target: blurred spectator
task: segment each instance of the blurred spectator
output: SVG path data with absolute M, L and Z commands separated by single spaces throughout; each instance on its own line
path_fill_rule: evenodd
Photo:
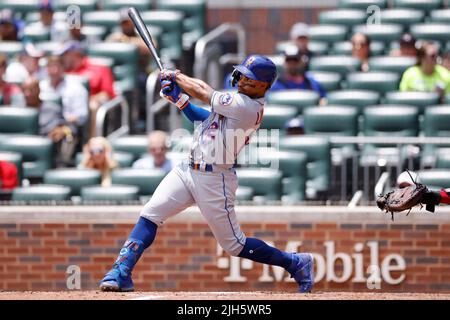
M 6 80 L 9 82 L 21 84 L 27 79 L 31 77 L 41 80 L 46 77 L 46 73 L 45 68 L 40 68 L 40 60 L 45 54 L 43 51 L 39 50 L 30 42 L 29 42 L 24 45 L 24 48 L 19 55 L 17 60 L 10 63 L 6 71 Z
M 360 59 L 361 63 L 361 69 L 364 73 L 365 72 L 369 71 L 369 65 L 368 61 L 370 56 L 370 41 L 369 37 L 362 33 L 356 33 L 352 36 L 351 40 L 352 46 L 352 56 Z
M 17 104 L 22 97 L 20 87 L 14 84 L 9 83 L 5 81 L 4 76 L 6 72 L 7 64 L 7 58 L 4 54 L 0 54 L 0 105 L 4 104 L 5 105 L 13 105 Z
M 309 63 L 309 59 L 307 55 L 300 53 L 296 47 L 288 47 L 284 54 L 285 58 L 284 67 L 284 73 L 274 83 L 270 90 L 272 91 L 292 89 L 302 89 L 315 91 L 319 93 L 321 98 L 325 98 L 326 93 L 321 86 L 312 76 L 307 73 Z
M 445 94 L 450 93 L 450 71 L 444 67 L 437 64 L 437 60 L 439 52 L 438 47 L 434 44 L 430 42 L 424 42 L 418 50 L 418 61 L 416 65 L 409 68 L 404 72 L 400 84 L 400 91 L 418 91 L 435 92 L 439 93 L 441 97 Z
M 138 160 L 133 163 L 132 167 L 138 169 L 150 169 L 159 168 L 167 172 L 171 170 L 173 165 L 171 160 L 167 158 L 166 154 L 168 149 L 168 138 L 166 133 L 162 131 L 156 130 L 150 133 L 148 137 L 148 154 L 144 157 Z
M 54 8 L 52 0 L 41 0 L 38 7 L 40 15 L 40 20 L 30 25 L 31 28 L 37 28 L 48 29 L 50 33 L 50 40 L 57 42 L 63 42 L 68 40 L 69 36 L 67 24 L 65 21 L 60 21 L 53 19 L 54 13 Z
M 449 51 L 442 55 L 441 65 L 446 68 L 446 69 L 450 71 L 450 51 Z
M 299 51 L 299 53 L 308 56 L 308 58 L 311 58 L 312 54 L 308 47 L 309 43 L 310 36 L 309 35 L 309 27 L 307 24 L 303 23 L 297 23 L 292 26 L 292 27 L 290 31 L 290 38 L 292 42 L 296 45 Z
M 113 89 L 114 79 L 112 71 L 109 67 L 91 63 L 86 55 L 84 48 L 81 44 L 75 41 L 70 41 L 63 45 L 63 49 L 57 53 L 62 56 L 64 66 L 67 73 L 84 76 L 89 80 L 90 94 L 89 104 L 90 118 L 91 119 L 90 126 L 91 131 L 89 136 L 93 137 L 95 128 L 96 117 L 96 113 L 99 107 L 111 99 L 115 97 L 114 87 Z
M 63 110 L 63 115 L 67 122 L 78 127 L 85 125 L 88 119 L 88 93 L 85 87 L 76 79 L 72 77 L 64 75 L 64 68 L 61 56 L 52 56 L 47 59 L 47 69 L 48 77 L 40 82 L 41 95 L 46 96 L 60 96 Z
M 22 83 L 22 89 L 24 94 L 26 106 L 38 109 L 39 113 L 39 133 L 44 136 L 48 136 L 55 143 L 56 151 L 56 156 L 55 161 L 57 167 L 69 165 L 71 163 L 73 154 L 76 146 L 77 134 L 77 128 L 64 118 L 62 107 L 59 105 L 49 101 L 41 101 L 40 94 L 39 82 L 37 79 L 29 78 Z
M 287 121 L 284 127 L 285 130 L 287 135 L 304 135 L 304 121 L 302 117 L 296 117 Z
M 401 38 L 399 42 L 400 47 L 398 49 L 394 49 L 390 54 L 392 56 L 413 57 L 417 57 L 416 39 L 409 33 L 404 33 Z
M 0 13 L 0 41 L 20 41 L 20 35 L 19 37 L 20 27 L 20 22 L 14 19 L 14 12 L 10 9 L 3 9 Z
M 113 159 L 112 154 L 112 148 L 108 141 L 103 137 L 92 137 L 88 142 L 83 149 L 83 159 L 78 168 L 87 169 L 95 169 L 101 171 L 102 179 L 101 186 L 111 186 L 111 174 L 114 169 L 118 168 L 118 163 Z

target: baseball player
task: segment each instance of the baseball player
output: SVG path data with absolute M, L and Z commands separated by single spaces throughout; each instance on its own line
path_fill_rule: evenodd
M 186 76 L 178 71 L 165 70 L 161 72 L 161 95 L 179 108 L 192 121 L 202 121 L 195 130 L 189 159 L 176 167 L 163 179 L 150 200 L 141 211 L 139 220 L 126 241 L 114 265 L 99 284 L 102 291 L 133 291 L 132 271 L 144 250 L 152 244 L 158 229 L 165 221 L 193 204 L 197 204 L 216 239 L 225 251 L 231 255 L 249 259 L 258 262 L 283 267 L 299 285 L 299 292 L 310 292 L 314 284 L 313 265 L 313 256 L 309 253 L 287 253 L 268 245 L 260 239 L 246 237 L 239 225 L 234 209 L 235 194 L 238 184 L 234 164 L 240 151 L 248 142 L 250 137 L 261 125 L 266 93 L 276 78 L 276 67 L 272 61 L 266 57 L 258 55 L 251 55 L 244 60 L 242 64 L 235 66 L 231 79 L 232 85 L 238 88 L 237 93 L 222 93 L 214 90 L 203 81 Z M 190 96 L 211 105 L 211 112 L 201 108 L 190 102 Z

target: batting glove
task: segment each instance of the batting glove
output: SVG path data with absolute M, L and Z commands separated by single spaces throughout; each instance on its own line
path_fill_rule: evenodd
M 180 72 L 180 70 L 171 70 L 165 69 L 160 72 L 160 77 L 161 81 L 164 80 L 168 80 L 174 82 L 175 82 L 176 77 Z
M 162 80 L 161 83 L 161 87 L 160 96 L 175 105 L 181 110 L 182 110 L 188 105 L 189 101 L 189 97 L 188 95 L 181 92 L 181 89 L 176 82 L 174 82 L 167 80 Z

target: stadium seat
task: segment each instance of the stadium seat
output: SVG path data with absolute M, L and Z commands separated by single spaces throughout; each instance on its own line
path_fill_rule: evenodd
M 387 92 L 395 90 L 398 88 L 400 77 L 397 73 L 382 71 L 371 71 L 369 72 L 357 72 L 348 74 L 346 79 L 348 87 L 348 89 L 353 89 L 372 90 L 378 92 L 381 96 Z
M 269 104 L 282 105 L 293 106 L 297 108 L 297 114 L 301 114 L 306 106 L 317 105 L 319 101 L 320 97 L 318 93 L 314 91 L 306 90 L 281 90 L 279 91 L 270 92 L 267 96 L 267 103 Z
M 342 25 L 346 27 L 350 27 L 354 25 L 363 24 L 366 22 L 367 16 L 366 12 L 364 10 L 348 9 L 342 9 L 338 10 L 331 10 L 320 12 L 318 16 L 319 23 L 323 25 Z
M 110 142 L 115 152 L 121 151 L 124 152 L 131 153 L 136 161 L 139 157 L 143 154 L 147 152 L 148 144 L 148 140 L 147 136 L 143 135 L 136 135 L 132 136 L 126 136 L 120 137 Z
M 430 21 L 433 23 L 441 23 L 450 24 L 450 8 L 446 8 L 448 9 L 444 9 L 434 10 L 430 12 Z
M 282 172 L 278 170 L 266 168 L 241 168 L 236 170 L 236 172 L 238 179 L 239 186 L 246 186 L 252 188 L 254 196 L 258 196 L 262 197 L 265 201 L 276 200 L 281 200 L 282 188 Z
M 40 13 L 37 9 L 36 11 L 29 12 L 25 17 L 25 21 L 27 25 L 38 21 L 40 20 Z M 58 21 L 65 21 L 67 17 L 67 13 L 64 11 L 55 11 L 53 15 L 53 20 Z
M 152 7 L 152 0 L 103 0 L 102 3 L 102 9 L 105 10 L 119 10 L 122 8 L 134 7 L 139 11 L 150 10 Z
M 450 104 L 450 93 L 446 95 L 445 98 L 445 102 L 446 104 Z
M 342 42 L 338 42 L 334 43 L 331 50 L 333 55 L 351 55 L 352 51 L 352 43 L 349 41 L 344 41 Z M 383 42 L 373 41 L 370 45 L 370 55 L 373 56 L 384 54 L 385 46 Z
M 361 25 L 353 27 L 353 33 L 362 33 L 366 35 L 373 41 L 379 41 L 387 44 L 388 43 L 393 41 L 397 41 L 401 36 L 403 32 L 403 28 L 401 25 L 391 24 L 371 24 L 369 25 Z
M 308 74 L 312 76 L 322 87 L 326 92 L 340 89 L 341 85 L 342 76 L 339 73 L 323 71 L 308 71 Z
M 367 10 L 368 6 L 375 5 L 380 8 L 386 8 L 388 4 L 388 0 L 340 0 L 338 4 L 339 9 L 340 8 L 349 8 L 356 9 Z
M 369 57 L 369 69 L 372 71 L 386 71 L 395 72 L 399 74 L 403 74 L 406 69 L 416 64 L 417 59 L 414 57 L 402 57 L 380 56 L 375 57 Z
M 428 106 L 425 108 L 422 129 L 425 136 L 430 137 L 450 137 L 450 104 L 448 105 L 442 105 Z M 443 145 L 427 144 L 423 146 L 422 159 L 424 165 L 429 166 L 433 166 L 440 159 L 437 155 L 437 150 L 443 148 L 449 148 L 449 145 Z
M 307 172 L 306 193 L 307 199 L 315 199 L 320 193 L 324 193 L 329 189 L 330 183 L 331 162 L 330 149 L 330 144 L 328 139 L 324 137 L 310 136 L 305 135 L 300 137 L 294 136 L 286 137 L 280 141 L 280 150 L 303 151 L 307 156 Z
M 309 32 L 311 40 L 332 43 L 339 41 L 345 41 L 348 31 L 346 27 L 339 25 L 313 25 L 309 27 Z
M 327 42 L 319 41 L 314 41 L 310 40 L 308 44 L 308 48 L 314 56 L 315 55 L 324 55 L 328 54 L 329 46 Z M 279 54 L 283 54 L 286 50 L 287 48 L 291 46 L 296 46 L 291 42 L 293 41 L 281 41 L 283 42 L 278 42 L 276 46 L 275 53 Z
M 12 9 L 15 13 L 19 13 L 23 16 L 30 12 L 35 11 L 37 10 L 39 2 L 39 0 L 19 0 L 21 1 L 15 0 L 1 0 L 0 3 L 0 10 L 7 8 L 8 9 Z
M 294 118 L 297 114 L 297 108 L 289 106 L 281 105 L 273 105 L 269 104 L 264 107 L 264 115 L 263 120 L 260 127 L 262 129 L 283 129 L 284 126 L 289 119 Z
M 105 10 L 103 11 L 95 11 L 87 12 L 83 13 L 83 25 L 87 25 L 100 26 L 106 28 L 108 33 L 110 32 L 112 28 L 116 27 L 120 19 L 120 14 L 118 10 Z
M 380 20 L 382 24 L 392 24 L 401 25 L 405 28 L 409 28 L 410 25 L 420 23 L 424 20 L 425 15 L 423 11 L 414 9 L 400 8 L 395 8 L 393 9 L 389 9 L 381 10 L 380 15 Z
M 22 156 L 20 153 L 16 152 L 10 152 L 0 151 L 0 161 L 6 161 L 12 163 L 16 166 L 18 172 L 19 184 L 20 186 L 23 176 L 22 160 Z
M 410 28 L 411 34 L 418 39 L 423 40 L 427 40 L 440 41 L 441 43 L 445 43 L 450 40 L 450 24 L 444 23 L 428 23 L 424 24 L 420 24 L 412 25 Z
M 62 185 L 70 187 L 71 191 L 71 196 L 79 196 L 80 194 L 81 188 L 85 186 L 98 185 L 101 183 L 101 172 L 97 170 L 89 169 L 82 169 L 70 168 L 68 169 L 59 169 L 47 170 L 44 174 L 43 180 L 45 184 L 51 184 Z
M 107 202 L 108 204 L 115 203 L 121 203 L 134 201 L 138 201 L 138 194 L 139 188 L 135 186 L 127 185 L 113 185 L 108 187 L 102 186 L 89 186 L 81 188 L 81 198 L 84 204 L 99 202 Z
M 430 11 L 436 9 L 442 8 L 443 4 L 443 0 L 394 0 L 394 7 L 397 8 L 408 8 L 421 10 L 429 12 Z
M 38 120 L 39 114 L 38 110 L 31 108 L 27 108 L 8 106 L 0 106 L 0 133 L 17 134 L 27 134 L 36 135 L 38 134 L 39 126 Z
M 69 6 L 74 5 L 78 6 L 81 10 L 84 14 L 84 12 L 95 11 L 96 9 L 97 4 L 98 0 L 55 0 L 54 2 L 55 8 L 55 10 L 59 11 L 63 11 L 65 12 Z M 132 3 L 133 0 L 129 0 L 129 3 Z M 105 3 L 105 0 L 101 1 Z
M 446 189 L 450 184 L 450 171 L 447 169 L 431 169 L 427 170 L 422 170 L 415 172 L 419 175 L 417 181 L 428 186 L 433 190 Z
M 44 172 L 52 167 L 53 151 L 53 143 L 49 138 L 45 137 L 26 135 L 12 135 L 5 139 L 0 139 L 0 151 L 8 151 L 20 153 L 23 158 L 22 166 L 23 168 L 23 178 L 41 178 L 44 174 Z
M 43 202 L 66 201 L 70 200 L 70 188 L 66 186 L 62 185 L 57 185 L 43 184 L 41 185 L 33 185 L 25 187 L 19 187 L 14 189 L 12 193 L 12 201 L 25 202 Z
M 81 27 L 81 34 L 85 36 L 91 44 L 92 43 L 99 42 L 99 41 L 104 40 L 107 34 L 107 30 L 106 28 L 102 26 L 85 25 Z
M 50 39 L 50 30 L 47 28 L 34 25 L 26 25 L 23 31 L 23 37 L 24 41 L 39 42 L 45 41 L 49 41 Z
M 205 27 L 206 11 L 206 0 L 156 0 L 156 9 L 180 11 L 184 13 L 183 26 L 183 30 L 182 41 L 184 49 L 189 49 L 199 38 L 205 34 L 206 26 Z
M 447 145 L 447 148 L 441 148 L 437 150 L 437 158 L 435 166 L 436 169 L 447 168 L 445 169 L 450 169 L 450 150 Z
M 133 169 L 127 168 L 129 169 L 117 169 L 112 172 L 112 185 L 131 185 L 139 187 L 139 195 L 143 196 L 147 196 L 152 195 L 161 181 L 162 181 L 166 174 L 163 170 L 155 169 L 149 170 Z
M 40 41 L 35 44 L 36 48 L 45 52 L 46 55 L 51 55 L 61 48 L 61 44 L 59 42 L 49 41 Z
M 131 167 L 134 159 L 134 157 L 131 153 L 125 152 L 113 152 L 112 157 L 115 161 L 116 160 L 120 168 L 122 168 Z M 83 154 L 82 152 L 78 152 L 75 156 L 75 165 L 77 166 L 82 162 L 83 158 Z
M 236 200 L 239 201 L 250 201 L 253 199 L 254 193 L 252 188 L 251 187 L 243 186 L 238 186 L 237 190 L 236 191 Z
M 350 72 L 360 71 L 361 66 L 361 62 L 358 58 L 344 55 L 331 55 L 329 56 L 323 56 L 313 57 L 310 61 L 309 69 L 313 71 L 322 71 L 335 72 L 344 75 Z
M 340 90 L 336 91 L 328 92 L 327 97 L 328 105 L 335 105 L 354 106 L 359 108 L 357 109 L 361 109 L 369 105 L 373 105 L 378 104 L 380 98 L 380 94 L 375 91 L 367 90 Z
M 151 11 L 147 11 L 140 13 L 145 24 L 152 25 L 162 28 L 163 32 L 161 36 L 161 42 L 159 46 L 162 58 L 164 56 L 170 59 L 174 59 L 176 60 L 181 58 L 182 50 L 182 45 L 183 23 L 184 15 L 181 11 L 161 10 L 155 10 Z
M 22 43 L 21 42 L 9 41 L 0 41 L 0 53 L 8 56 L 8 58 L 12 58 L 21 52 L 24 48 Z
M 419 113 L 422 114 L 427 106 L 439 104 L 439 95 L 434 92 L 408 92 L 395 91 L 386 93 L 385 98 L 385 104 L 391 104 L 410 105 L 419 107 Z
M 305 134 L 310 135 L 317 135 L 330 136 L 334 135 L 347 136 L 356 136 L 358 132 L 358 111 L 355 107 L 333 106 L 313 106 L 305 109 L 304 112 Z

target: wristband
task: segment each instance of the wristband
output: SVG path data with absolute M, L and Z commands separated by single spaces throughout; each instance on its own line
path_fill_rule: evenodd
M 180 95 L 179 98 L 175 104 L 180 110 L 182 110 L 188 105 L 189 101 L 189 97 L 188 95 L 183 93 L 183 94 Z

